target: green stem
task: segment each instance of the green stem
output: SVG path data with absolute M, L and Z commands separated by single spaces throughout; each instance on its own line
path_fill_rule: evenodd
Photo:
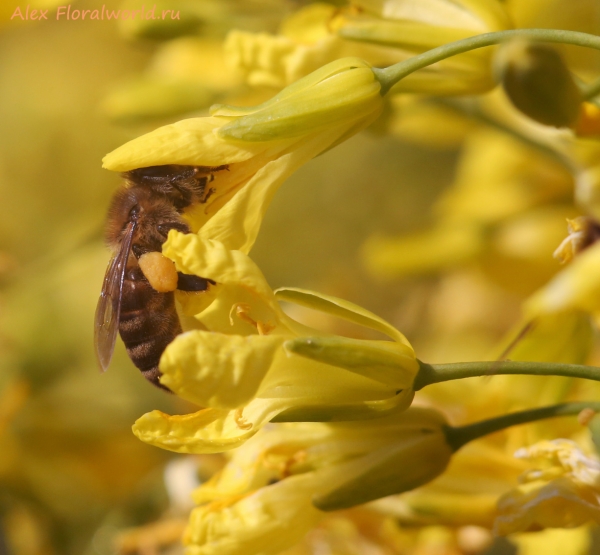
M 583 409 L 593 409 L 596 413 L 600 411 L 600 402 L 580 402 L 576 403 L 567 403 L 507 414 L 499 417 L 474 423 L 469 425 L 458 427 L 447 426 L 444 430 L 448 443 L 455 452 L 467 443 L 484 436 L 507 428 L 516 425 L 534 422 L 539 420 L 553 417 L 579 414 Z
M 413 389 L 417 391 L 425 387 L 436 383 L 479 376 L 504 375 L 528 375 L 551 376 L 562 376 L 600 381 L 600 368 L 591 366 L 570 364 L 514 361 L 503 361 L 473 362 L 446 364 L 437 364 L 431 365 L 419 361 L 420 368 L 413 384 Z
M 381 94 L 385 95 L 395 84 L 410 74 L 418 70 L 450 57 L 479 48 L 495 45 L 516 38 L 525 38 L 539 41 L 568 44 L 592 48 L 600 50 L 600 37 L 585 33 L 564 30 L 542 29 L 519 29 L 487 33 L 471 37 L 440 46 L 383 69 L 374 68 L 374 72 L 381 85 Z

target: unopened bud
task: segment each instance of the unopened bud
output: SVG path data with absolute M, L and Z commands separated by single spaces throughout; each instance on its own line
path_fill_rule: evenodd
M 329 482 L 336 485 L 331 490 L 313 496 L 313 504 L 324 512 L 348 508 L 390 495 L 406 492 L 428 483 L 442 473 L 450 462 L 452 450 L 445 436 L 446 419 L 435 410 L 413 407 L 402 413 L 398 413 L 376 420 L 377 428 L 373 427 L 370 432 L 372 438 L 389 437 L 390 441 L 375 450 L 372 443 L 363 455 L 334 466 L 328 471 L 336 476 L 329 475 L 324 471 L 323 476 L 328 478 Z M 335 484 L 338 477 L 345 477 L 342 483 Z
M 518 40 L 505 45 L 500 50 L 496 59 L 496 68 L 498 77 L 507 95 L 515 107 L 532 119 L 540 123 L 556 127 L 571 127 L 577 122 L 582 100 L 579 89 L 559 53 L 550 47 L 544 45 Z
M 339 124 L 348 125 L 362 121 L 369 123 L 381 112 L 383 102 L 380 92 L 381 87 L 369 64 L 357 58 L 343 58 L 330 63 L 310 74 L 284 89 L 272 99 L 257 107 L 240 109 L 236 107 L 218 105 L 211 107 L 211 115 L 216 116 L 239 116 L 218 131 L 219 137 L 228 140 L 237 140 L 253 142 L 269 141 L 297 137 L 322 130 Z

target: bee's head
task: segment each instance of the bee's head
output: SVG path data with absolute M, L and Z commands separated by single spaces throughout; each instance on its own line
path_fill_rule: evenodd
M 176 229 L 184 233 L 189 233 L 189 228 L 173 205 L 164 196 L 156 194 L 144 187 L 135 186 L 130 188 L 117 191 L 109 208 L 106 232 L 106 240 L 109 245 L 116 247 L 122 242 L 127 226 L 130 222 L 136 222 L 132 244 L 133 253 L 138 257 L 145 252 L 160 251 L 170 229 Z

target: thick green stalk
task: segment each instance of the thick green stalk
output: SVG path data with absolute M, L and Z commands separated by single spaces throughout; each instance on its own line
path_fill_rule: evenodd
M 600 50 L 600 37 L 595 35 L 573 31 L 546 29 L 519 29 L 487 33 L 471 37 L 443 45 L 383 69 L 374 68 L 374 72 L 381 85 L 381 94 L 385 95 L 395 84 L 408 75 L 418 70 L 450 57 L 483 47 L 495 45 L 516 38 L 523 38 L 540 41 L 575 45 Z
M 600 402 L 578 402 L 576 403 L 567 403 L 534 409 L 507 414 L 499 417 L 474 423 L 469 425 L 458 427 L 446 427 L 445 432 L 446 438 L 453 451 L 456 451 L 467 443 L 484 436 L 507 428 L 516 425 L 534 422 L 540 420 L 553 417 L 572 415 L 576 415 L 585 409 L 591 409 L 596 412 L 600 411 Z
M 413 384 L 413 389 L 417 391 L 429 385 L 442 382 L 473 377 L 499 375 L 527 375 L 550 376 L 562 376 L 600 381 L 600 368 L 591 366 L 570 364 L 538 362 L 512 361 L 500 361 L 471 362 L 446 364 L 429 364 L 419 361 L 420 368 Z

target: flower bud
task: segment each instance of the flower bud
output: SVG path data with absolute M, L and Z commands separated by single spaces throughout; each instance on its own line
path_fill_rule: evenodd
M 343 483 L 332 475 L 329 482 L 340 484 L 332 490 L 313 496 L 313 504 L 321 510 L 328 511 L 347 508 L 387 496 L 412 490 L 429 482 L 441 474 L 449 463 L 453 452 L 446 439 L 444 429 L 447 423 L 444 417 L 436 411 L 418 408 L 412 408 L 398 415 L 393 415 L 367 423 L 362 423 L 362 427 L 371 426 L 371 442 L 375 441 L 379 437 L 388 437 L 389 444 L 381 446 L 377 449 L 365 447 L 365 452 L 360 456 L 330 467 L 329 471 L 337 476 L 345 476 Z M 328 471 L 322 469 L 324 478 Z
M 218 135 L 224 139 L 258 142 L 296 137 L 333 126 L 350 122 L 365 119 L 365 115 L 378 115 L 382 108 L 382 98 L 380 94 L 380 86 L 369 64 L 357 58 L 345 58 L 330 63 L 288 87 L 272 99 L 262 105 L 249 110 L 217 105 L 210 111 L 213 116 L 241 116 L 219 129 Z
M 499 51 L 496 61 L 497 75 L 507 95 L 515 107 L 532 119 L 542 124 L 557 127 L 569 127 L 574 125 L 578 119 L 582 100 L 579 89 L 559 53 L 549 46 L 517 40 L 506 45 Z
M 527 448 L 520 448 L 514 456 L 534 462 L 537 468 L 531 469 L 521 475 L 518 486 L 501 497 L 498 502 L 495 532 L 501 535 L 550 528 L 571 528 L 598 521 L 600 517 L 600 507 L 598 485 L 600 474 L 600 463 L 596 456 L 584 453 L 575 442 L 565 439 L 557 439 L 550 441 L 542 441 Z

